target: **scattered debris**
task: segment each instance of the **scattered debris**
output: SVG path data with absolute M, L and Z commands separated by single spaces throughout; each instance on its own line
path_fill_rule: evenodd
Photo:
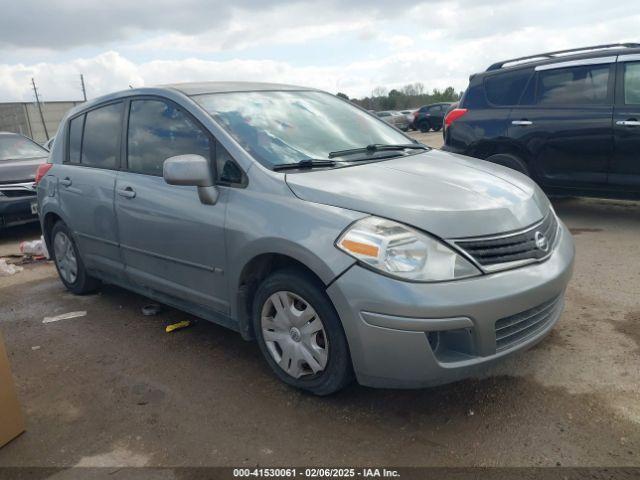
M 23 270 L 23 267 L 7 263 L 6 259 L 2 258 L 1 260 L 0 258 L 0 277 L 5 276 L 9 276 L 19 272 Z
M 188 321 L 182 321 L 177 323 L 169 325 L 165 328 L 166 333 L 170 333 L 176 330 L 183 329 L 188 327 L 192 325 L 192 322 Z
M 475 414 L 474 410 L 470 409 L 467 414 L 469 415 L 467 416 L 473 416 Z
M 141 310 L 142 314 L 146 316 L 154 316 L 161 312 L 162 310 L 162 306 L 158 304 L 150 304 L 143 306 Z
M 42 347 L 38 346 L 32 346 L 31 349 L 33 351 L 39 350 Z
M 49 260 L 44 256 L 16 255 L 14 256 L 18 258 L 18 260 L 13 264 L 22 266 L 40 262 L 45 262 Z
M 75 312 L 70 312 L 51 317 L 45 317 L 42 323 L 48 323 L 55 322 L 61 320 L 70 319 L 78 317 L 82 317 L 87 315 L 87 311 L 73 311 Z
M 43 236 L 41 236 L 40 239 L 32 241 L 26 241 L 20 242 L 19 246 L 20 252 L 26 255 L 36 257 L 42 257 L 49 258 L 49 254 Z

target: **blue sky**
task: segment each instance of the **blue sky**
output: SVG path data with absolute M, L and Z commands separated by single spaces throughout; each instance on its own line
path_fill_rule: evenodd
M 590 0 L 545 1 L 441 0 L 402 3 L 377 0 L 322 1 L 238 0 L 232 3 L 216 0 L 140 0 L 134 3 L 129 0 L 69 0 L 45 3 L 37 0 L 24 0 L 3 5 L 0 21 L 0 101 L 31 101 L 30 78 L 34 76 L 44 100 L 80 99 L 78 74 L 84 73 L 90 97 L 127 87 L 196 80 L 258 80 L 307 85 L 355 96 L 368 95 L 375 87 L 398 88 L 408 83 L 422 82 L 428 90 L 452 85 L 459 90 L 465 89 L 469 75 L 498 60 L 555 49 L 639 39 L 640 4 L 627 0 L 606 4 Z

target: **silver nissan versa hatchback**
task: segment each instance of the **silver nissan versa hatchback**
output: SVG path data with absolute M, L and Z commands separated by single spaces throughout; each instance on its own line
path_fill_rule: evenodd
M 103 282 L 112 283 L 238 331 L 247 340 L 255 339 L 274 374 L 286 383 L 322 396 L 336 391 L 355 379 L 364 386 L 409 388 L 436 385 L 467 377 L 501 358 L 532 346 L 548 334 L 562 313 L 564 293 L 572 272 L 574 248 L 571 236 L 540 189 L 525 176 L 504 167 L 428 148 L 355 105 L 322 91 L 292 86 L 235 82 L 186 84 L 129 90 L 105 96 L 76 107 L 61 124 L 48 163 L 38 168 L 38 208 L 44 235 L 64 286 L 76 294 L 91 292 Z

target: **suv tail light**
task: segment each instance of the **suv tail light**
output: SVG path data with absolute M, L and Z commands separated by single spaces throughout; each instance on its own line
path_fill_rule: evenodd
M 52 167 L 54 165 L 50 163 L 45 163 L 40 165 L 39 165 L 36 172 L 34 183 L 37 185 L 40 181 L 47 173 Z
M 448 127 L 455 121 L 466 114 L 468 110 L 464 108 L 456 108 L 452 110 L 446 115 L 444 122 L 445 122 L 445 126 Z

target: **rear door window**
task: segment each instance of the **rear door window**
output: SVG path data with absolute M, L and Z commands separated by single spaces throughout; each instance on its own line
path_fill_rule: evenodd
M 600 64 L 548 70 L 538 71 L 537 94 L 537 104 L 542 105 L 602 105 L 608 103 L 608 90 L 610 70 L 610 64 Z
M 489 77 L 485 79 L 485 92 L 488 102 L 497 106 L 510 106 L 517 105 L 532 73 L 530 68 L 525 70 L 519 70 L 501 73 Z
M 172 104 L 161 100 L 145 100 L 133 100 L 130 107 L 127 144 L 128 149 L 127 164 L 130 172 L 159 176 L 163 175 L 163 164 L 166 159 L 173 156 L 187 154 L 197 154 L 209 159 L 211 155 L 211 147 L 209 135 L 191 119 L 188 115 Z
M 123 103 L 120 102 L 91 110 L 86 115 L 81 151 L 81 164 L 92 167 L 108 169 L 114 169 L 118 168 L 120 144 L 120 138 Z
M 627 105 L 640 105 L 640 62 L 626 62 L 624 65 L 624 103 Z

